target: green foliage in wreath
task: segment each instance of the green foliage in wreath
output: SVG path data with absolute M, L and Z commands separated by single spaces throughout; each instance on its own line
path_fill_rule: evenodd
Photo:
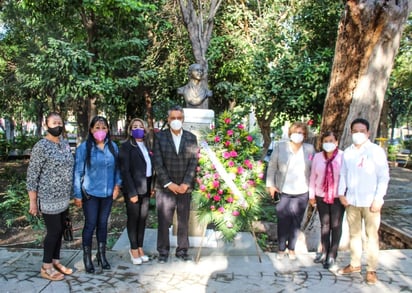
M 265 190 L 264 181 L 264 162 L 254 159 L 259 155 L 260 151 L 253 138 L 248 132 L 243 124 L 234 120 L 228 112 L 224 112 L 219 118 L 216 125 L 206 136 L 206 141 L 209 147 L 209 153 L 206 147 L 201 147 L 199 157 L 199 165 L 197 170 L 196 185 L 192 196 L 197 209 L 198 220 L 202 224 L 214 223 L 217 230 L 222 232 L 223 238 L 228 241 L 232 241 L 238 232 L 250 229 L 251 221 L 256 220 L 260 210 L 260 202 Z M 210 151 L 215 155 L 223 168 L 219 170 L 212 161 Z M 235 191 L 231 187 L 230 180 L 237 187 Z

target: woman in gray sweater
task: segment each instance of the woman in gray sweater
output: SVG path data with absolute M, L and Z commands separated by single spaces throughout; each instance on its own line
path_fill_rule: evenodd
M 64 275 L 70 275 L 73 271 L 60 263 L 60 253 L 63 231 L 68 210 L 70 197 L 72 190 L 72 183 L 74 159 L 67 141 L 61 139 L 61 135 L 63 128 L 63 122 L 61 117 L 58 113 L 52 112 L 46 118 L 45 128 L 47 129 L 47 134 L 44 138 L 37 142 L 33 148 L 30 161 L 27 172 L 27 188 L 30 200 L 30 204 L 29 213 L 35 216 L 41 213 L 44 219 L 46 230 L 46 235 L 44 241 L 44 245 L 43 264 L 41 268 L 41 276 L 52 281 L 56 281 L 64 279 Z
M 306 124 L 299 122 L 294 122 L 289 129 L 289 135 L 290 141 L 283 141 L 276 144 L 271 155 L 268 165 L 266 184 L 273 199 L 276 192 L 280 193 L 280 201 L 276 207 L 278 222 L 278 253 L 277 258 L 281 259 L 285 254 L 287 248 L 289 259 L 296 260 L 295 248 L 300 229 L 301 224 L 308 202 L 309 181 L 311 165 L 315 150 L 311 144 L 303 143 L 304 139 L 306 139 L 308 130 Z

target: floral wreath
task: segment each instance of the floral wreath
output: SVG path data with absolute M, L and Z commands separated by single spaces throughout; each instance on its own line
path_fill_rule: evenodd
M 213 222 L 217 231 L 221 231 L 224 239 L 231 242 L 238 232 L 250 229 L 252 221 L 257 219 L 260 209 L 260 202 L 265 189 L 263 181 L 264 175 L 264 162 L 253 159 L 260 154 L 259 148 L 255 143 L 253 137 L 248 133 L 243 124 L 232 120 L 231 115 L 227 112 L 223 112 L 217 122 L 217 127 L 212 127 L 211 131 L 207 133 L 199 154 L 199 164 L 197 168 L 196 186 L 192 194 L 197 211 L 197 215 L 200 223 L 206 225 Z

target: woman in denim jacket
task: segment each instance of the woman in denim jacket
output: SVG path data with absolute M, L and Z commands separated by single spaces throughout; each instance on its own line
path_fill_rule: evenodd
M 104 269 L 110 269 L 110 265 L 107 260 L 105 254 L 106 250 L 107 232 L 108 220 L 113 202 L 119 194 L 121 182 L 118 160 L 118 147 L 110 138 L 109 124 L 105 118 L 100 116 L 96 116 L 91 121 L 87 140 L 77 147 L 75 159 L 74 184 L 75 205 L 79 207 L 83 207 L 84 217 L 85 217 L 82 238 L 83 249 L 84 253 L 83 257 L 86 273 L 94 273 L 94 267 L 91 258 L 92 240 L 94 231 L 96 228 L 96 236 L 98 244 L 96 257 L 99 265 Z
M 282 259 L 287 248 L 289 259 L 296 260 L 295 247 L 299 233 L 301 224 L 308 202 L 309 180 L 312 160 L 315 152 L 314 148 L 311 144 L 303 143 L 308 131 L 306 124 L 299 122 L 294 122 L 289 129 L 289 135 L 290 141 L 283 141 L 276 144 L 273 150 L 268 166 L 266 184 L 273 199 L 276 191 L 280 193 L 281 200 L 276 207 L 278 222 L 277 230 L 278 234 L 278 259 Z

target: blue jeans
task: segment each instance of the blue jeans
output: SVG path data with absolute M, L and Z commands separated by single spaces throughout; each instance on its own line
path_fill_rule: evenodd
M 98 243 L 106 243 L 107 239 L 107 235 L 108 219 L 110 214 L 113 201 L 112 195 L 105 198 L 91 196 L 89 200 L 83 202 L 83 210 L 85 219 L 83 231 L 82 236 L 82 240 L 83 246 L 92 246 L 92 240 L 94 231 L 96 228 L 96 237 Z

